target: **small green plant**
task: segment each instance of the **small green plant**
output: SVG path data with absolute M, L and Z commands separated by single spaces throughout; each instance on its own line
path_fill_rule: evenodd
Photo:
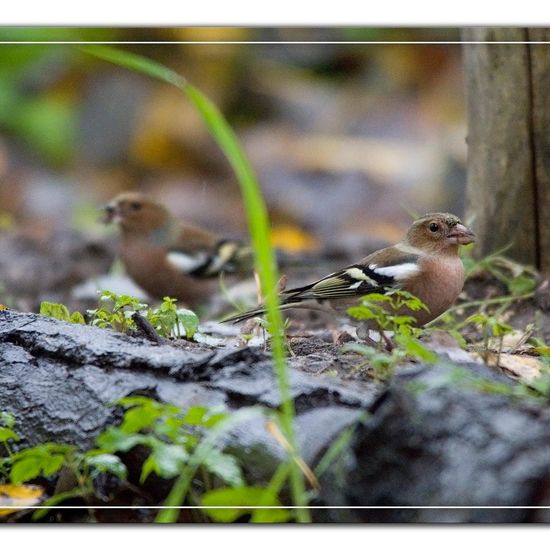
M 146 318 L 160 335 L 167 338 L 171 337 L 192 339 L 198 328 L 199 320 L 197 316 L 193 311 L 182 308 L 177 308 L 176 304 L 177 300 L 168 297 L 164 297 L 163 301 L 158 308 L 146 310 Z
M 84 453 L 72 445 L 48 442 L 13 452 L 9 441 L 19 441 L 19 435 L 13 430 L 16 418 L 6 413 L 0 413 L 0 439 L 8 456 L 0 459 L 0 483 L 22 484 L 38 478 L 52 479 L 64 472 L 72 481 L 68 489 L 54 495 L 43 503 L 44 508 L 34 511 L 33 519 L 38 520 L 45 516 L 51 508 L 71 498 L 81 498 L 91 504 L 99 498 L 95 483 L 99 474 L 111 474 L 126 484 L 127 469 L 117 453 L 126 453 L 138 445 L 148 450 L 148 455 L 142 465 L 139 483 L 143 485 L 152 474 L 165 479 L 173 479 L 177 497 L 196 505 L 210 506 L 233 505 L 237 507 L 224 512 L 213 508 L 204 508 L 203 512 L 214 521 L 233 521 L 245 513 L 250 513 L 252 522 L 282 522 L 291 520 L 291 514 L 280 506 L 279 494 L 288 478 L 290 461 L 283 462 L 267 487 L 246 485 L 238 459 L 215 445 L 219 437 L 240 422 L 265 416 L 264 410 L 257 407 L 244 408 L 233 414 L 219 407 L 211 408 L 196 406 L 185 409 L 141 396 L 131 396 L 114 403 L 125 408 L 121 425 L 107 427 L 96 439 L 96 446 Z M 182 478 L 189 481 L 181 494 L 178 483 Z M 273 509 L 252 510 L 253 506 L 273 506 Z M 247 510 L 242 505 L 252 507 Z
M 371 294 L 361 298 L 359 305 L 348 309 L 348 314 L 357 320 L 368 322 L 379 335 L 379 339 L 376 347 L 357 344 L 351 344 L 344 346 L 343 351 L 347 351 L 357 353 L 366 357 L 366 364 L 371 370 L 373 377 L 379 380 L 385 380 L 392 376 L 395 366 L 407 359 L 415 359 L 432 363 L 437 360 L 437 355 L 425 347 L 418 338 L 422 331 L 414 326 L 416 320 L 411 316 L 400 313 L 407 310 L 415 312 L 427 308 L 423 302 L 415 296 L 405 291 L 397 290 L 388 294 Z M 392 332 L 393 340 L 389 340 L 385 332 Z M 391 348 L 388 353 L 387 347 Z
M 195 313 L 187 309 L 177 308 L 175 299 L 165 297 L 158 308 L 151 308 L 134 297 L 125 295 L 118 295 L 109 291 L 101 291 L 98 308 L 88 311 L 91 325 L 103 328 L 111 328 L 119 332 L 128 333 L 136 329 L 134 317 L 136 313 L 142 315 L 150 323 L 160 336 L 168 338 L 183 338 L 192 339 L 199 325 L 199 320 Z
M 90 325 L 102 328 L 110 328 L 116 331 L 126 333 L 133 331 L 136 327 L 133 317 L 134 313 L 138 313 L 144 311 L 148 308 L 147 304 L 140 302 L 137 298 L 126 295 L 119 295 L 103 289 L 99 294 L 99 303 L 98 308 L 87 311 Z
M 87 311 L 90 325 L 102 328 L 109 328 L 124 333 L 130 333 L 136 329 L 134 314 L 140 314 L 149 322 L 160 336 L 167 338 L 183 338 L 192 339 L 197 330 L 199 323 L 199 319 L 193 311 L 176 306 L 177 299 L 165 297 L 160 305 L 156 308 L 152 308 L 135 297 L 124 295 L 118 295 L 112 292 L 104 290 L 99 293 L 99 304 L 97 308 Z M 40 308 L 40 314 L 64 321 L 81 324 L 87 323 L 84 317 L 79 311 L 71 313 L 65 305 L 47 302 L 42 302 Z
M 466 279 L 472 278 L 487 273 L 505 285 L 508 292 L 511 296 L 517 297 L 530 294 L 535 290 L 537 273 L 535 269 L 529 266 L 523 265 L 506 258 L 503 254 L 508 250 L 509 246 L 503 248 L 480 259 L 473 258 L 470 245 L 461 249 L 461 255 L 465 270 Z
M 79 451 L 74 445 L 52 443 L 48 442 L 14 452 L 8 441 L 19 441 L 19 436 L 13 429 L 15 422 L 13 415 L 4 412 L 0 414 L 0 422 L 4 424 L 0 430 L 0 439 L 3 443 L 7 456 L 0 458 L 0 483 L 22 484 L 40 477 L 51 478 L 59 473 L 64 468 L 71 473 L 75 481 L 75 487 L 55 495 L 45 502 L 44 506 L 49 507 L 60 503 L 69 498 L 80 497 L 88 500 L 95 495 L 94 481 L 99 473 L 109 473 L 124 481 L 126 477 L 126 468 L 118 456 L 107 453 L 100 449 L 94 449 L 84 452 Z M 33 519 L 40 519 L 47 513 L 48 507 L 34 511 Z
M 498 351 L 498 355 L 499 359 L 502 351 L 503 338 L 507 334 L 513 331 L 513 327 L 503 321 L 496 315 L 489 315 L 483 312 L 479 312 L 470 316 L 463 322 L 458 325 L 458 329 L 462 328 L 469 325 L 473 325 L 481 330 L 482 338 L 482 349 L 479 350 L 486 361 L 488 360 L 490 336 L 497 338 L 499 342 Z
M 407 309 L 411 311 L 419 311 L 422 309 L 428 311 L 427 307 L 420 299 L 408 292 L 401 290 L 396 290 L 387 294 L 372 293 L 361 298 L 359 305 L 349 308 L 347 312 L 351 317 L 361 321 L 370 321 L 382 337 L 385 331 L 390 331 L 396 334 L 412 334 L 416 331 L 413 327 L 415 320 L 409 315 L 404 315 L 399 312 Z
M 68 309 L 64 304 L 54 303 L 45 301 L 40 304 L 40 314 L 46 316 L 59 320 L 79 324 L 85 324 L 85 320 L 83 315 L 77 311 L 70 313 Z
M 152 472 L 161 477 L 169 479 L 176 477 L 206 431 L 211 429 L 228 417 L 228 413 L 220 409 L 209 409 L 200 405 L 184 410 L 174 405 L 160 403 L 149 398 L 137 396 L 120 399 L 117 403 L 126 408 L 122 424 L 117 427 L 110 427 L 98 437 L 97 442 L 100 448 L 108 452 L 126 452 L 137 445 L 148 447 L 151 452 L 142 467 L 140 482 L 144 482 Z M 238 464 L 233 456 L 215 449 L 204 463 L 204 473 L 213 474 L 228 485 L 243 485 L 242 473 Z

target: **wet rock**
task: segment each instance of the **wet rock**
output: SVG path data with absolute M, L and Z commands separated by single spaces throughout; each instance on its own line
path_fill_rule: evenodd
M 250 348 L 211 350 L 190 342 L 187 349 L 169 344 L 157 345 L 147 340 L 128 336 L 104 329 L 60 322 L 40 315 L 0 311 L 0 384 L 3 389 L 0 395 L 0 410 L 12 411 L 18 419 L 17 426 L 24 438 L 21 445 L 49 440 L 71 442 L 83 447 L 91 445 L 95 436 L 112 420 L 113 408 L 108 404 L 128 394 L 153 394 L 156 398 L 183 406 L 224 404 L 232 408 L 255 404 L 277 407 L 281 404 L 277 384 L 269 358 L 263 351 Z M 294 369 L 291 373 L 291 390 L 300 413 L 314 410 L 318 407 L 360 408 L 372 402 L 376 393 L 374 388 L 359 387 L 327 377 L 316 377 Z M 307 441 L 325 441 L 330 431 L 321 423 L 314 431 L 309 421 Z M 251 436 L 261 442 L 266 437 L 265 426 L 260 426 Z M 320 449 L 316 446 L 308 455 L 316 455 Z
M 422 367 L 398 376 L 372 408 L 369 420 L 358 428 L 352 444 L 341 461 L 343 476 L 339 485 L 333 476 L 323 484 L 323 503 L 328 505 L 363 506 L 373 508 L 323 511 L 318 519 L 333 521 L 442 522 L 510 522 L 527 521 L 533 516 L 529 509 L 486 509 L 474 507 L 527 506 L 538 504 L 538 491 L 547 483 L 550 470 L 550 428 L 548 424 L 548 411 L 503 395 L 480 392 L 476 387 L 478 381 L 511 384 L 505 378 L 473 363 L 466 368 L 442 363 L 436 367 Z
M 539 401 L 515 399 L 500 391 L 517 383 L 479 364 L 410 365 L 399 370 L 388 387 L 364 381 L 324 375 L 307 363 L 327 360 L 335 350 L 320 345 L 318 353 L 290 358 L 290 387 L 297 410 L 296 433 L 301 455 L 313 468 L 345 428 L 354 427 L 352 439 L 321 478 L 321 490 L 315 504 L 331 507 L 313 511 L 315 521 L 483 522 L 545 521 L 546 515 L 523 508 L 474 508 L 496 506 L 530 506 L 547 503 L 550 480 L 550 409 Z M 39 315 L 0 311 L 0 409 L 16 414 L 16 428 L 23 437 L 20 446 L 48 441 L 70 442 L 87 449 L 106 426 L 120 420 L 120 412 L 109 404 L 122 396 L 140 394 L 185 407 L 193 405 L 224 405 L 232 410 L 252 404 L 276 409 L 282 404 L 269 355 L 261 349 L 247 347 L 219 350 L 189 341 L 184 345 L 160 344 L 93 327 L 63 323 Z M 241 457 L 249 482 L 266 483 L 286 453 L 261 418 L 238 426 L 219 443 Z M 130 471 L 139 473 L 139 452 L 124 456 Z M 162 498 L 171 483 L 157 486 L 154 499 Z M 308 345 L 297 341 L 303 352 Z M 492 386 L 501 393 L 490 392 Z

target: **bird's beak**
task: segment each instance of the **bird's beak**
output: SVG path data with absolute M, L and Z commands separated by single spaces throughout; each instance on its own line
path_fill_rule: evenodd
M 475 242 L 475 235 L 472 231 L 462 224 L 459 223 L 454 226 L 450 232 L 447 237 L 455 243 L 464 245 L 469 244 Z
M 101 208 L 102 212 L 102 222 L 106 224 L 117 223 L 119 217 L 116 205 L 112 203 L 109 203 Z

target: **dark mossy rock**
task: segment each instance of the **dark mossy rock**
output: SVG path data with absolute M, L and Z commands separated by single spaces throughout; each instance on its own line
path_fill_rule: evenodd
M 545 512 L 519 508 L 487 509 L 474 507 L 499 506 L 533 506 L 547 503 L 550 466 L 550 436 L 549 409 L 541 404 L 478 390 L 479 381 L 515 384 L 500 374 L 476 364 L 458 366 L 443 362 L 432 366 L 420 365 L 401 369 L 388 387 L 356 379 L 343 379 L 322 373 L 317 366 L 323 354 L 330 358 L 329 346 L 310 357 L 304 354 L 290 359 L 290 381 L 297 412 L 296 429 L 302 455 L 313 468 L 333 441 L 348 427 L 356 426 L 351 443 L 322 477 L 320 495 L 314 504 L 327 507 L 313 511 L 315 521 L 348 522 L 486 522 L 547 521 Z M 103 329 L 60 322 L 39 315 L 0 310 L 0 409 L 15 413 L 21 447 L 46 441 L 69 442 L 84 448 L 92 447 L 97 434 L 120 418 L 120 410 L 112 406 L 114 400 L 129 395 L 142 394 L 182 406 L 222 404 L 231 409 L 257 404 L 275 408 L 281 404 L 269 354 L 253 348 L 211 349 L 199 344 L 159 344 Z M 221 442 L 242 458 L 249 482 L 266 483 L 285 452 L 268 432 L 262 420 L 243 423 Z M 128 453 L 128 469 L 138 471 L 140 453 Z M 420 507 L 444 506 L 436 509 Z

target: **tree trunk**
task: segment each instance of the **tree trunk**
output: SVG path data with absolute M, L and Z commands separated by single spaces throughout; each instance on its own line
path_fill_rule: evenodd
M 464 41 L 485 41 L 490 43 L 465 45 L 465 70 L 468 112 L 468 213 L 478 237 L 477 254 L 483 255 L 512 244 L 506 254 L 516 260 L 533 266 L 550 273 L 550 218 L 546 213 L 550 211 L 550 110 L 546 108 L 550 99 L 550 44 L 499 44 L 490 42 L 507 41 L 550 41 L 550 29 L 490 28 L 474 28 L 463 31 Z

